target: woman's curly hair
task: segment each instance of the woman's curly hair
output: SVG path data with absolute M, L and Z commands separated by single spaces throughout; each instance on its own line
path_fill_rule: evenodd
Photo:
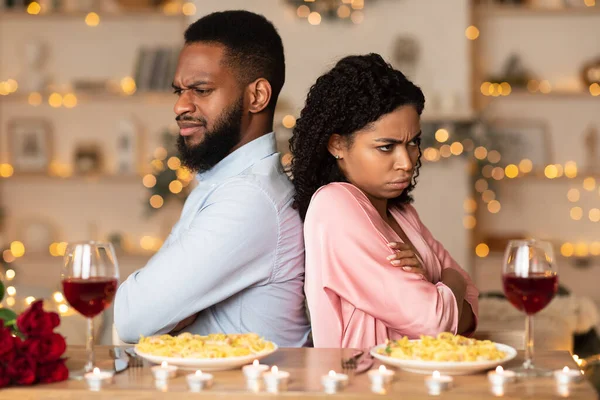
M 406 78 L 400 71 L 396 70 L 377 54 L 344 57 L 330 71 L 319 77 L 308 93 L 306 103 L 296 123 L 290 143 L 292 156 L 291 173 L 296 192 L 295 202 L 303 221 L 312 197 L 319 188 L 332 182 L 347 182 L 334 157 L 328 152 L 328 144 L 330 136 L 335 133 L 345 137 L 351 146 L 354 134 L 371 123 L 402 106 L 409 105 L 414 107 L 420 116 L 423 110 L 425 101 L 422 90 Z M 411 185 L 398 197 L 389 201 L 394 204 L 406 204 L 412 201 L 410 194 L 415 185 L 420 165 L 421 151 L 419 157 Z

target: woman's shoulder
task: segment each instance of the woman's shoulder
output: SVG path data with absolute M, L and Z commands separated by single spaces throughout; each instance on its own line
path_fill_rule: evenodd
M 313 195 L 307 211 L 307 220 L 315 218 L 320 220 L 333 218 L 337 219 L 337 216 L 343 216 L 345 221 L 359 219 L 367 217 L 372 218 L 371 214 L 376 213 L 376 211 L 364 193 L 357 187 L 349 183 L 339 182 L 334 182 L 321 187 Z

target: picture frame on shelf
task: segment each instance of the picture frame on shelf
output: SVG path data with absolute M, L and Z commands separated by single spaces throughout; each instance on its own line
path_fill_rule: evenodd
M 498 136 L 497 142 L 503 143 L 502 149 L 498 149 L 501 154 L 501 165 L 513 164 L 518 165 L 522 159 L 528 159 L 532 161 L 533 170 L 542 170 L 548 165 L 553 163 L 554 158 L 552 141 L 547 123 L 543 120 L 531 119 L 497 119 L 489 120 L 489 126 L 493 134 Z
M 16 173 L 47 173 L 51 161 L 53 150 L 51 125 L 46 119 L 38 118 L 18 118 L 9 122 L 8 127 L 8 142 L 10 159 Z
M 18 221 L 17 228 L 16 237 L 20 238 L 26 244 L 28 253 L 39 254 L 47 253 L 51 243 L 58 242 L 58 231 L 55 224 L 43 217 L 28 217 Z

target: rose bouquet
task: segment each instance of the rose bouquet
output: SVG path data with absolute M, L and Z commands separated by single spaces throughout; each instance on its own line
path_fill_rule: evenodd
M 32 303 L 29 308 L 17 316 L 13 311 L 6 309 L 1 309 L 0 318 L 0 387 L 12 385 L 29 385 L 37 383 L 48 383 L 66 380 L 69 376 L 69 372 L 65 364 L 66 359 L 62 357 L 66 349 L 66 343 L 63 336 L 53 331 L 60 323 L 60 319 L 57 313 L 43 311 L 43 300 L 37 300 Z M 4 291 L 0 289 L 0 294 Z

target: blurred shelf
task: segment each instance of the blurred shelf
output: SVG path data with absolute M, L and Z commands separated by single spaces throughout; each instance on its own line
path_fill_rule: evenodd
M 517 99 L 522 100 L 537 99 L 535 100 L 544 99 L 595 99 L 600 100 L 600 96 L 594 96 L 588 91 L 557 90 L 551 92 L 546 94 L 538 92 L 532 93 L 524 89 L 513 89 L 511 93 L 507 96 L 482 96 L 488 99 Z
M 96 12 L 100 18 L 100 24 L 104 20 L 133 19 L 143 19 L 144 21 L 150 18 L 159 18 L 162 20 L 169 20 L 180 21 L 184 20 L 188 17 L 182 13 L 172 14 L 166 14 L 158 9 L 151 9 L 129 10 L 111 12 L 107 11 L 92 10 L 86 11 L 54 11 L 33 15 L 28 13 L 24 10 L 4 10 L 0 11 L 0 19 L 7 19 L 12 21 L 17 20 L 28 20 L 32 21 L 36 19 L 81 19 L 82 23 L 89 12 Z
M 48 182 L 52 183 L 59 182 L 90 183 L 100 183 L 105 184 L 109 183 L 124 184 L 138 183 L 142 187 L 142 176 L 133 174 L 129 175 L 111 175 L 107 174 L 73 175 L 69 177 L 62 177 L 47 175 L 49 174 L 35 173 L 28 174 L 22 173 L 20 174 L 16 173 L 14 175 L 8 178 L 0 178 L 0 183 L 33 183 Z
M 99 93 L 73 92 L 77 99 L 77 105 L 96 102 L 110 102 L 114 101 L 123 102 L 135 102 L 156 103 L 175 102 L 176 96 L 170 92 L 150 92 L 141 91 L 132 95 L 128 95 L 117 93 Z M 0 102 L 7 102 L 22 103 L 29 106 L 29 94 L 22 93 L 18 93 L 0 96 Z M 43 100 L 41 104 L 35 106 L 31 105 L 32 107 L 45 106 L 49 106 L 48 101 L 49 92 L 42 94 Z M 66 107 L 62 106 L 57 109 Z
M 550 183 L 557 182 L 564 183 L 573 182 L 577 182 L 579 185 L 583 179 L 590 177 L 594 178 L 598 181 L 600 181 L 600 171 L 578 171 L 577 176 L 573 178 L 569 178 L 563 175 L 559 177 L 551 179 L 546 177 L 543 170 L 538 171 L 534 171 L 530 173 L 524 175 L 520 175 L 515 178 L 509 178 L 505 177 L 499 181 L 493 180 L 493 178 L 487 179 L 496 183 L 499 182 L 509 182 L 532 181 L 532 180 L 543 181 Z M 594 191 L 598 191 L 595 188 Z
M 452 113 L 429 112 L 425 110 L 422 115 L 421 120 L 423 122 L 466 122 L 474 120 L 474 113 L 468 111 Z
M 480 5 L 476 6 L 475 10 L 480 16 L 493 17 L 505 17 L 540 16 L 600 16 L 600 6 L 587 7 L 583 6 L 579 7 L 561 7 L 549 8 L 537 7 L 526 5 Z

